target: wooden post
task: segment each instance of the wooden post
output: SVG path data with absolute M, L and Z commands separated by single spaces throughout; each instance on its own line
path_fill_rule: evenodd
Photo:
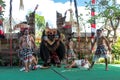
M 10 28 L 9 30 L 10 34 L 10 66 L 12 66 L 12 0 L 10 0 L 10 11 L 9 20 Z

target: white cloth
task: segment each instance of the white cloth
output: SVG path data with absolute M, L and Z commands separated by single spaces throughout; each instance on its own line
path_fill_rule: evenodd
M 77 67 L 82 68 L 88 69 L 90 65 L 88 60 L 82 59 L 80 60 L 75 60 L 75 63 Z
M 36 67 L 36 69 L 43 67 L 40 65 L 36 65 L 33 67 Z M 25 67 L 24 67 L 19 70 L 21 71 L 25 71 Z M 28 67 L 31 68 L 31 65 Z

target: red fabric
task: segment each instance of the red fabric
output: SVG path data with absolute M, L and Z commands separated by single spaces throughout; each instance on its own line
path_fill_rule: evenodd
M 71 28 L 71 25 L 66 25 L 63 27 L 67 29 Z
M 95 33 L 93 30 L 94 29 L 96 29 L 95 18 L 91 24 L 91 41 L 93 42 L 94 37 Z M 91 10 L 91 16 L 94 17 L 95 15 L 95 9 L 93 7 Z M 91 0 L 93 6 L 95 4 L 96 0 Z M 93 50 L 93 49 L 92 48 L 92 50 Z
M 95 0 L 92 0 L 92 4 L 95 4 Z
M 95 12 L 92 11 L 91 14 L 91 16 L 95 16 Z
M 0 35 L 4 35 L 4 34 L 3 30 L 0 30 Z
M 89 38 L 94 39 L 94 35 L 93 35 Z
M 91 28 L 96 28 L 96 24 L 91 24 Z

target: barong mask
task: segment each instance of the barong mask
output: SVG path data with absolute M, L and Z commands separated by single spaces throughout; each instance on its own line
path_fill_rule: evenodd
M 49 41 L 53 42 L 55 39 L 55 38 L 59 37 L 57 35 L 57 30 L 55 29 L 47 29 L 45 32 L 45 33 L 47 36 Z

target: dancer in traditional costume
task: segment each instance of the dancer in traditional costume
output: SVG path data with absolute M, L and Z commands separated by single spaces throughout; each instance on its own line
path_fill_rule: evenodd
M 20 38 L 19 42 L 20 40 L 19 44 L 20 52 L 19 51 L 20 58 L 23 62 L 25 67 L 25 71 L 28 72 L 29 70 L 29 66 L 31 65 L 32 59 L 33 49 L 36 48 L 34 38 L 29 34 L 29 30 L 27 29 L 24 30 L 24 35 L 20 37 Z
M 95 54 L 93 58 L 92 63 L 89 69 L 90 70 L 93 66 L 96 60 L 97 60 L 102 57 L 105 59 L 105 70 L 108 70 L 108 66 L 107 55 L 107 49 L 105 48 L 105 44 L 106 42 L 109 52 L 111 49 L 111 48 L 108 41 L 104 35 L 103 36 L 102 31 L 103 30 L 99 29 L 97 31 L 97 36 L 95 38 L 94 42 L 92 46 L 92 50 L 96 42 L 97 45 L 97 48 L 95 52 Z
M 40 54 L 41 58 L 44 62 L 44 66 L 50 66 L 51 64 L 51 63 L 58 66 L 59 68 L 61 64 L 61 60 L 64 58 L 65 54 L 65 47 L 60 38 L 61 38 L 60 35 L 59 31 L 56 29 L 51 29 L 47 28 L 43 31 L 42 40 L 42 41 L 40 45 Z

